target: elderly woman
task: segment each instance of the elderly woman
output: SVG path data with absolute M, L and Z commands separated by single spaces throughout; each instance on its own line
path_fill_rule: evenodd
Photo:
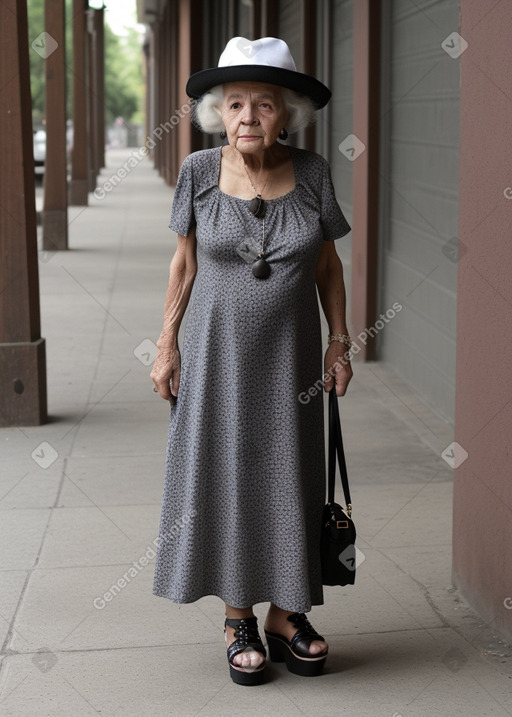
M 285 662 L 289 670 L 302 675 L 319 675 L 326 660 L 328 646 L 304 614 L 323 602 L 319 546 L 322 511 L 325 500 L 323 400 L 316 388 L 323 372 L 325 391 L 335 383 L 337 396 L 344 395 L 352 374 L 349 362 L 340 358 L 350 344 L 346 326 L 343 272 L 333 241 L 351 230 L 337 204 L 327 162 L 315 153 L 290 147 L 278 141 L 312 121 L 316 110 L 328 102 L 331 92 L 317 79 L 298 73 L 286 43 L 276 38 L 263 38 L 254 42 L 235 37 L 227 44 L 217 67 L 194 74 L 186 85 L 189 96 L 199 99 L 195 118 L 205 132 L 221 131 L 228 144 L 189 155 L 183 163 L 175 191 L 170 226 L 179 236 L 172 262 L 157 356 L 151 374 L 155 390 L 171 404 L 165 483 L 153 593 L 184 604 L 212 594 L 225 601 L 225 636 L 231 678 L 238 684 L 259 684 L 264 680 L 266 651 L 260 638 L 252 606 L 263 601 L 270 603 L 264 627 L 271 660 Z M 316 288 L 331 332 L 322 373 L 321 330 Z M 188 312 L 182 358 L 176 339 L 186 308 Z

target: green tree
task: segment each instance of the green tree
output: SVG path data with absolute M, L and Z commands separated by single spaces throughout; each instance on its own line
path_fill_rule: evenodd
M 105 119 L 107 124 L 120 115 L 127 123 L 142 124 L 143 100 L 142 53 L 138 32 L 133 29 L 127 30 L 127 36 L 119 37 L 115 35 L 109 25 L 105 22 Z M 31 47 L 31 43 L 44 31 L 44 0 L 28 0 L 28 17 L 29 51 L 32 101 L 34 125 L 40 124 L 45 116 L 45 60 Z M 67 116 L 72 117 L 73 66 L 72 15 L 72 0 L 65 0 L 66 18 L 65 32 L 66 36 L 67 96 Z
M 44 30 L 44 0 L 28 0 L 27 11 L 28 9 L 28 39 L 32 103 L 34 124 L 40 124 L 45 115 L 45 60 L 31 47 L 32 43 Z
M 108 124 L 118 117 L 122 117 L 126 122 L 141 123 L 143 81 L 142 74 L 142 51 L 138 33 L 133 29 L 127 30 L 128 35 L 120 37 L 114 34 L 109 25 L 105 23 L 105 94 L 106 120 Z

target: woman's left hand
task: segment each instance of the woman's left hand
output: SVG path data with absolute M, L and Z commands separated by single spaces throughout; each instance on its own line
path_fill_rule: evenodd
M 336 395 L 339 397 L 345 395 L 349 383 L 353 375 L 350 361 L 345 356 L 349 350 L 347 345 L 337 341 L 332 341 L 326 351 L 324 361 L 324 388 L 327 393 L 332 389 L 334 380 L 336 387 Z

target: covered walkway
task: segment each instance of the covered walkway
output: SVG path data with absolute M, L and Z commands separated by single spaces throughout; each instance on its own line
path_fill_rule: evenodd
M 510 683 L 511 657 L 492 630 L 470 611 L 451 585 L 451 545 L 452 485 L 450 468 L 440 456 L 453 439 L 450 428 L 415 398 L 383 364 L 355 363 L 355 379 L 341 404 L 361 560 L 355 587 L 325 589 L 325 606 L 313 610 L 314 626 L 328 638 L 332 650 L 324 676 L 308 680 L 287 673 L 282 665 L 272 666 L 272 681 L 262 688 L 244 689 L 233 685 L 228 674 L 222 635 L 223 609 L 219 599 L 212 597 L 181 607 L 152 595 L 153 548 L 158 529 L 168 414 L 168 405 L 153 393 L 149 373 L 160 328 L 169 261 L 177 238 L 167 228 L 172 193 L 144 158 L 102 199 L 92 198 L 88 207 L 73 207 L 69 213 L 69 251 L 40 255 L 42 333 L 47 345 L 49 423 L 39 427 L 3 429 L 0 433 L 2 464 L 0 483 L 0 645 L 0 715 L 152 715 L 328 715 L 418 717 L 433 714 L 499 717 L 512 714 Z M 109 152 L 97 186 L 101 187 L 129 157 L 129 152 Z M 265 606 L 259 605 L 256 613 L 263 618 Z

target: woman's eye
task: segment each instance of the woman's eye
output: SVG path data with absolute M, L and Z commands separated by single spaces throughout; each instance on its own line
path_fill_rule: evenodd
M 231 105 L 231 109 L 238 109 L 240 107 L 240 103 L 236 102 Z

